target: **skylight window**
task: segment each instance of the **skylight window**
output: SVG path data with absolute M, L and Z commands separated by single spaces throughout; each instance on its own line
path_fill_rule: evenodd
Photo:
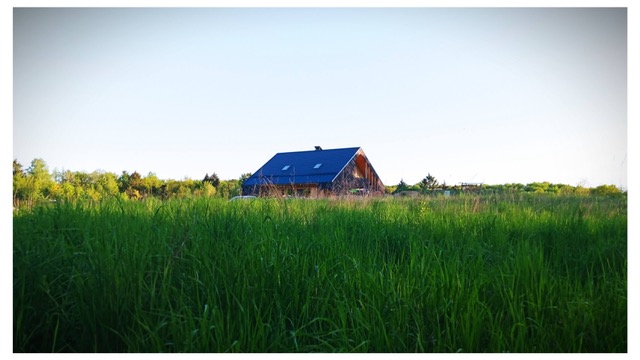
M 315 165 L 314 168 L 315 169 L 317 169 L 321 167 L 322 165 L 322 163 L 319 163 Z
M 289 169 L 290 167 L 290 165 L 287 165 L 283 167 L 282 170 L 285 171 Z

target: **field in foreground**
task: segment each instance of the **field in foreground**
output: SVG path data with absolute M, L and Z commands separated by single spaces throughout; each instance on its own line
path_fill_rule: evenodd
M 99 204 L 61 203 L 13 213 L 13 352 L 627 352 L 627 198 L 521 196 L 511 197 L 462 197 L 419 199 L 377 199 L 353 201 L 263 199 L 235 202 L 201 199 L 176 201 L 104 202 Z

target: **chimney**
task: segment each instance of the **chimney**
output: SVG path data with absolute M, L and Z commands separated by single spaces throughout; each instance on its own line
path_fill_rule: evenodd
M 323 149 L 319 146 L 315 146 L 315 150 L 318 151 L 322 150 Z

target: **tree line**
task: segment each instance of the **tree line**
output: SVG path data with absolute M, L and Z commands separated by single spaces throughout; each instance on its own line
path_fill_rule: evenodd
M 239 179 L 225 180 L 220 180 L 214 172 L 211 176 L 207 173 L 201 181 L 187 178 L 182 180 L 165 180 L 158 178 L 156 174 L 150 171 L 145 177 L 136 171 L 131 173 L 124 171 L 120 174 L 102 171 L 87 172 L 64 170 L 50 172 L 45 160 L 37 158 L 26 169 L 17 160 L 13 160 L 13 196 L 14 206 L 23 202 L 65 200 L 69 201 L 82 200 L 89 200 L 98 201 L 106 198 L 137 199 L 152 197 L 164 199 L 171 198 L 200 197 L 198 196 L 230 198 L 241 194 L 241 183 L 252 174 L 242 174 Z
M 65 201 L 86 200 L 98 201 L 107 198 L 133 199 L 134 200 L 152 197 L 161 199 L 195 197 L 219 197 L 227 199 L 241 194 L 241 184 L 252 174 L 246 173 L 241 175 L 238 179 L 220 180 L 216 173 L 206 174 L 202 180 L 187 179 L 179 180 L 161 180 L 151 171 L 145 177 L 136 171 L 132 173 L 124 171 L 119 175 L 113 172 L 95 171 L 90 173 L 66 170 L 50 172 L 45 160 L 37 158 L 25 169 L 17 160 L 13 160 L 13 196 L 14 206 L 24 202 L 67 200 Z M 608 195 L 623 194 L 622 190 L 613 185 L 602 185 L 595 188 L 589 188 L 544 182 L 535 182 L 527 184 L 519 184 L 485 185 L 469 187 L 447 185 L 445 181 L 441 184 L 433 175 L 429 174 L 415 185 L 408 185 L 402 179 L 398 185 L 385 187 L 387 194 L 401 194 L 408 191 L 413 191 L 427 195 L 439 194 L 445 191 L 473 191 L 483 193 L 511 193 L 515 192 L 546 193 L 565 195 Z
M 432 195 L 441 193 L 447 190 L 457 192 L 474 192 L 486 194 L 519 193 L 523 192 L 528 193 L 543 193 L 559 195 L 595 195 L 606 196 L 627 193 L 614 185 L 603 185 L 593 188 L 588 188 L 581 185 L 574 186 L 563 184 L 555 184 L 548 182 L 534 182 L 526 184 L 512 183 L 492 185 L 484 184 L 473 184 L 447 185 L 445 180 L 442 184 L 430 173 L 419 182 L 413 185 L 409 185 L 402 180 L 398 185 L 392 186 L 386 186 L 386 192 L 392 194 L 400 194 L 411 191 L 426 195 Z

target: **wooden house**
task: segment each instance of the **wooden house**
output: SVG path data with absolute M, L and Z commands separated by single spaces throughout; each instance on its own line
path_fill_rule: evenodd
M 361 148 L 357 147 L 333 149 L 326 149 L 316 146 L 315 150 L 277 153 L 241 185 L 243 195 L 267 196 L 286 196 L 319 197 L 337 195 L 369 195 L 384 194 L 385 187 Z

